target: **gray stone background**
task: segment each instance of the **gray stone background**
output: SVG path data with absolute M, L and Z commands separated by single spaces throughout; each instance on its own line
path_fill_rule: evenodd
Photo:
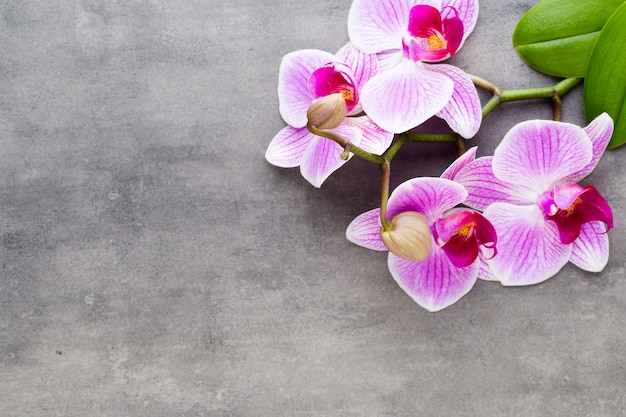
M 343 232 L 355 215 L 378 205 L 379 168 L 355 158 L 317 190 L 303 180 L 296 169 L 281 169 L 266 164 L 263 154 L 273 135 L 285 125 L 278 114 L 277 73 L 282 55 L 297 49 L 316 48 L 334 52 L 347 41 L 346 23 L 350 1 L 216 0 L 4 0 L 0 2 L 0 238 L 0 416 L 564 416 L 616 417 L 625 415 L 625 304 L 626 300 L 624 212 L 626 148 L 608 152 L 588 180 L 601 190 L 614 208 L 617 227 L 611 234 L 611 259 L 603 274 L 588 274 L 568 264 L 555 278 L 534 287 L 510 288 L 480 281 L 470 294 L 451 307 L 433 315 L 419 307 L 394 283 L 386 268 L 386 255 L 351 245 Z M 556 81 L 525 66 L 510 44 L 515 23 L 536 1 L 482 0 L 478 27 L 451 63 L 506 88 L 549 86 Z M 550 103 L 534 101 L 503 105 L 486 118 L 480 133 L 469 143 L 479 145 L 479 155 L 490 154 L 508 128 L 527 118 L 551 118 Z M 412 144 L 395 160 L 393 185 L 415 176 L 436 176 L 455 158 L 453 146 Z M 564 120 L 584 125 L 580 86 L 565 98 Z

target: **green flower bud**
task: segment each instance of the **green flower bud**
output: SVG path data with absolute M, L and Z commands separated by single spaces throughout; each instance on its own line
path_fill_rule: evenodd
M 390 252 L 405 260 L 416 262 L 425 260 L 429 255 L 432 243 L 432 234 L 429 226 L 424 216 L 416 212 L 403 212 L 392 219 L 391 224 L 391 230 L 385 230 L 381 229 L 380 235 L 383 242 Z
M 335 93 L 320 98 L 314 101 L 308 109 L 307 112 L 307 117 L 310 124 L 319 129 L 329 129 L 336 128 L 343 121 L 347 114 L 347 105 L 342 93 Z

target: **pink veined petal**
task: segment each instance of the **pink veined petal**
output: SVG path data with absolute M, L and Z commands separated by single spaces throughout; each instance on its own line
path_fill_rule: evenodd
M 390 219 L 403 212 L 408 211 L 414 211 L 420 213 L 426 217 L 428 224 L 433 224 L 444 212 L 462 203 L 468 195 L 463 186 L 455 182 L 441 178 L 420 177 L 406 181 L 398 186 L 392 193 L 389 199 L 387 214 L 387 218 Z
M 495 227 L 498 237 L 498 254 L 488 261 L 489 267 L 504 286 L 516 286 L 536 284 L 546 280 L 556 274 L 568 261 L 572 252 L 572 245 L 565 245 L 560 242 L 558 229 L 553 222 L 546 221 L 542 212 L 537 205 L 519 206 L 503 203 L 494 203 L 487 208 L 483 214 Z
M 445 19 L 449 18 L 455 13 L 451 8 L 456 9 L 458 16 L 463 23 L 463 37 L 460 47 L 461 47 L 463 43 L 472 32 L 476 24 L 478 18 L 479 4 L 478 0 L 443 0 L 441 7 L 442 13 L 442 18 Z
M 476 150 L 477 152 L 477 145 L 468 149 L 459 157 L 441 174 L 441 178 L 446 178 L 454 181 L 456 176 L 460 170 L 471 162 L 475 160 Z
M 309 132 L 307 128 L 295 128 L 288 126 L 280 131 L 271 141 L 265 153 L 265 158 L 269 163 L 279 167 L 288 168 L 299 166 L 302 156 L 315 136 Z
M 591 272 L 601 272 L 608 262 L 609 254 L 609 240 L 606 231 L 606 226 L 601 222 L 590 222 L 582 225 L 580 234 L 577 240 L 574 241 L 573 248 L 570 260 L 573 264 L 584 270 Z
M 307 118 L 306 113 L 311 103 L 315 98 L 311 92 L 309 86 L 309 78 L 315 70 L 336 59 L 332 54 L 322 51 L 309 49 L 292 52 L 283 57 L 279 70 L 278 88 L 279 108 L 279 112 L 286 123 L 297 128 L 306 126 L 307 122 Z
M 394 51 L 389 51 L 376 54 L 378 59 L 379 67 L 380 72 L 385 72 L 399 65 L 406 60 L 402 51 L 400 50 L 396 50 Z
M 494 176 L 492 169 L 492 163 L 493 157 L 480 157 L 462 167 L 455 175 L 454 180 L 464 186 L 467 190 L 469 195 L 464 204 L 477 210 L 483 211 L 491 204 L 495 202 L 508 202 L 512 204 L 524 205 L 533 204 L 536 198 L 536 194 L 522 185 L 507 184 Z
M 428 4 L 438 8 L 440 7 L 441 0 L 354 0 L 351 6 L 348 17 L 348 33 L 351 41 L 358 48 L 367 53 L 377 53 L 394 49 L 401 50 L 403 37 L 408 27 L 409 17 L 411 8 L 418 4 Z
M 337 52 L 336 56 L 339 61 L 344 63 L 352 69 L 355 79 L 357 88 L 359 92 L 363 89 L 364 85 L 374 76 L 379 72 L 378 57 L 374 54 L 367 54 L 357 49 L 350 41 Z
M 532 120 L 519 123 L 506 134 L 499 146 L 495 149 L 492 166 L 495 176 L 506 182 L 530 187 L 537 192 L 537 197 L 554 183 L 586 166 L 590 162 L 592 155 L 592 147 L 588 135 L 579 127 L 568 123 L 544 120 Z
M 381 128 L 394 133 L 401 133 L 419 125 L 437 113 L 448 103 L 454 89 L 454 84 L 450 78 L 442 74 L 424 69 L 423 64 L 404 59 L 400 65 L 385 72 L 380 73 L 368 82 L 362 92 L 361 101 L 365 111 Z
M 448 257 L 438 245 L 433 243 L 430 255 L 426 260 L 419 262 L 413 262 L 402 259 L 390 253 L 388 259 L 388 266 L 392 276 L 403 290 L 418 304 L 429 311 L 434 312 L 441 310 L 455 303 L 472 289 L 477 279 L 479 266 L 477 261 L 464 268 L 457 268 L 450 261 Z
M 363 247 L 378 251 L 386 251 L 387 249 L 380 237 L 380 230 L 381 226 L 380 219 L 380 209 L 378 208 L 363 213 L 355 218 L 348 226 L 346 232 L 346 236 L 349 241 Z
M 347 161 L 342 159 L 341 155 L 343 148 L 333 141 L 324 137 L 314 136 L 302 157 L 300 164 L 300 169 L 302 176 L 314 186 L 320 188 L 324 181 L 335 171 L 345 164 Z M 358 129 L 342 123 L 339 127 L 331 130 L 336 133 L 345 138 L 358 147 L 363 133 Z
M 448 102 L 436 115 L 444 119 L 453 130 L 465 138 L 471 138 L 476 134 L 480 127 L 482 119 L 482 112 L 480 99 L 473 83 L 469 77 L 465 72 L 454 66 L 445 64 L 438 64 L 425 67 L 431 70 L 447 76 L 454 82 L 454 88 L 452 96 Z
M 613 121 L 607 113 L 603 113 L 595 118 L 589 125 L 584 128 L 592 143 L 593 155 L 591 162 L 579 171 L 563 179 L 562 183 L 577 183 L 591 173 L 595 169 L 609 142 L 613 133 L 614 127 Z
M 362 138 L 359 147 L 365 151 L 379 155 L 383 153 L 391 144 L 394 134 L 384 130 L 377 125 L 367 116 L 362 116 L 358 117 L 349 117 L 344 120 L 344 124 L 359 128 L 362 132 Z

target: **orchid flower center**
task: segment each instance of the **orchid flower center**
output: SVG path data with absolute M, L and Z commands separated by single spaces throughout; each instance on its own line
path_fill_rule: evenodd
M 324 66 L 314 71 L 309 78 L 309 88 L 311 93 L 316 99 L 339 93 L 346 102 L 347 108 L 349 113 L 354 109 L 358 102 L 359 97 L 356 83 L 351 69 L 346 65 L 339 63 L 329 63 Z
M 544 192 L 538 200 L 538 204 L 543 211 L 547 219 L 553 221 L 558 228 L 561 242 L 567 244 L 574 242 L 579 236 L 582 224 L 593 221 L 599 221 L 604 223 L 608 230 L 614 227 L 612 211 L 608 203 L 595 187 L 590 185 L 584 188 L 576 184 L 571 184 L 564 186 L 557 186 L 552 190 Z
M 432 51 L 436 51 L 440 50 L 447 49 L 447 41 L 444 39 L 442 34 L 438 33 L 437 33 L 430 36 L 426 39 L 426 43 L 428 50 Z
M 411 8 L 408 27 L 402 41 L 404 56 L 414 61 L 440 61 L 453 55 L 461 45 L 464 31 L 462 22 L 456 9 L 451 6 L 444 7 L 441 12 L 432 6 L 424 5 L 418 5 Z
M 480 213 L 464 209 L 458 209 L 452 211 L 448 214 L 437 221 L 434 226 L 437 242 L 448 256 L 453 265 L 457 267 L 463 267 L 471 265 L 478 257 L 481 246 L 491 250 L 490 258 L 496 255 L 497 251 L 496 249 L 497 237 L 496 232 L 492 224 L 484 217 Z

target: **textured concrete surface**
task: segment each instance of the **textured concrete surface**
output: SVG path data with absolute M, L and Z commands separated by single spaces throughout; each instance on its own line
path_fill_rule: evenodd
M 605 194 L 615 210 L 616 229 L 611 234 L 611 259 L 603 274 L 589 274 L 567 265 L 555 278 L 534 287 L 505 288 L 496 283 L 479 282 L 469 295 L 441 313 L 430 314 L 411 301 L 389 276 L 384 256 L 347 243 L 343 231 L 355 215 L 378 204 L 378 168 L 354 159 L 319 190 L 308 185 L 295 169 L 278 169 L 267 164 L 262 156 L 272 136 L 283 127 L 276 96 L 277 72 L 282 55 L 296 49 L 317 48 L 334 52 L 347 41 L 346 22 L 350 1 L 216 0 L 0 0 L 0 257 L 0 416 L 463 416 L 614 417 L 626 415 L 625 301 L 625 187 L 626 148 L 608 152 L 589 179 Z M 507 88 L 546 86 L 556 81 L 526 67 L 509 44 L 514 24 L 535 1 L 482 0 L 478 27 L 452 63 Z M 487 118 L 473 143 L 482 155 L 491 153 L 506 130 L 523 119 L 552 117 L 549 104 L 540 101 L 503 105 Z M 393 184 L 417 175 L 438 175 L 455 156 L 448 145 L 412 145 L 396 160 Z M 564 120 L 583 124 L 581 87 L 565 98 Z

